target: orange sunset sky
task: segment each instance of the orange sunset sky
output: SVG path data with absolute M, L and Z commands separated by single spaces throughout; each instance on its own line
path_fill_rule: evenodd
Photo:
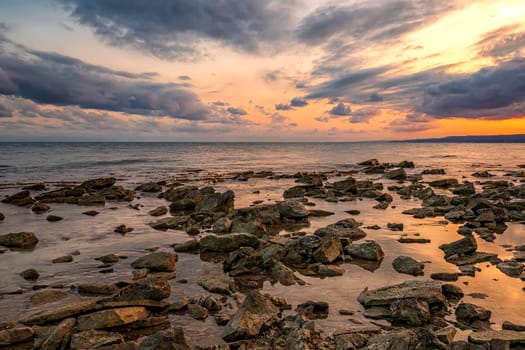
M 521 0 L 440 1 L 434 0 L 363 1 L 179 0 L 168 1 L 114 0 L 5 0 L 0 3 L 0 140 L 231 141 L 360 141 L 443 137 L 448 135 L 525 134 L 525 2 Z

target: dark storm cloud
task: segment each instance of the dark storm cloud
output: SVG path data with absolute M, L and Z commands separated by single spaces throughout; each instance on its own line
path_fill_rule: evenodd
M 247 115 L 247 113 L 244 109 L 240 108 L 233 107 L 229 107 L 228 109 L 227 107 L 227 112 L 231 114 L 232 115 L 236 116 L 240 116 Z
M 280 104 L 276 104 L 275 107 L 276 110 L 289 110 L 293 109 L 289 104 L 285 104 L 279 103 Z
M 204 40 L 213 40 L 245 52 L 256 53 L 260 52 L 262 44 L 279 42 L 291 23 L 291 17 L 297 1 L 223 0 L 218 1 L 200 0 L 152 0 L 148 1 L 138 0 L 57 0 L 65 5 L 71 16 L 84 25 L 92 27 L 96 34 L 111 44 L 119 46 L 125 45 L 148 51 L 157 57 L 169 59 L 194 56 L 202 53 L 197 46 Z
M 420 111 L 436 118 L 442 118 L 458 116 L 480 118 L 505 118 L 516 116 L 525 115 L 525 59 L 517 59 L 499 65 L 495 67 L 482 69 L 474 74 L 461 76 L 436 84 L 431 85 L 425 89 Z
M 0 94 L 19 96 L 39 103 L 66 106 L 70 105 L 85 108 L 157 116 L 165 116 L 193 120 L 199 120 L 209 118 L 212 111 L 199 100 L 198 96 L 176 84 L 157 83 L 152 81 L 153 73 L 137 74 L 112 70 L 98 66 L 88 64 L 80 60 L 52 53 L 28 50 L 7 40 L 0 38 Z
M 290 101 L 290 105 L 293 107 L 303 107 L 309 104 L 308 103 L 304 98 L 295 97 Z
M 330 114 L 334 116 L 347 116 L 351 115 L 352 110 L 350 106 L 347 105 L 342 102 L 340 102 L 330 110 Z
M 379 102 L 383 101 L 383 99 L 379 94 L 375 92 L 376 93 L 372 93 L 369 98 L 369 102 Z
M 312 45 L 323 44 L 337 36 L 344 36 L 348 38 L 358 38 L 368 43 L 388 41 L 401 35 L 415 30 L 440 16 L 444 13 L 454 8 L 454 2 L 435 0 L 397 0 L 399 1 L 373 2 L 366 2 L 349 6 L 329 6 L 317 9 L 303 20 L 297 31 L 297 36 L 300 41 Z
M 360 84 L 370 79 L 375 78 L 379 75 L 389 70 L 385 67 L 383 68 L 377 68 L 365 69 L 358 71 L 349 73 L 338 78 L 331 80 L 312 88 L 312 92 L 306 96 L 307 99 L 330 98 L 337 98 L 345 95 L 349 89 L 355 88 L 356 84 Z

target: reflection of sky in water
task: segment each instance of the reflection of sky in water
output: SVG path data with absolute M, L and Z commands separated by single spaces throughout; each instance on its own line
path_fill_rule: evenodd
M 55 223 L 45 221 L 46 215 L 35 215 L 29 209 L 0 204 L 0 211 L 6 215 L 6 221 L 0 224 L 1 232 L 35 231 L 41 241 L 33 252 L 7 252 L 0 255 L 0 292 L 9 292 L 20 288 L 29 289 L 31 284 L 22 280 L 18 273 L 28 268 L 36 268 L 41 274 L 38 284 L 63 283 L 67 286 L 80 282 L 97 281 L 115 282 L 130 278 L 131 272 L 129 264 L 136 257 L 146 254 L 145 248 L 157 246 L 171 252 L 170 244 L 182 242 L 190 239 L 185 233 L 172 231 L 164 232 L 155 231 L 145 224 L 153 220 L 146 212 L 165 203 L 149 193 L 134 201 L 145 206 L 139 211 L 128 209 L 126 203 L 115 204 L 109 203 L 106 208 L 94 208 L 102 212 L 94 218 L 80 214 L 87 208 L 70 205 L 52 204 L 53 214 L 63 216 L 63 221 Z M 315 208 L 336 212 L 333 216 L 312 219 L 312 226 L 304 230 L 309 232 L 347 217 L 345 210 L 358 209 L 362 214 L 355 217 L 366 226 L 376 224 L 384 228 L 388 222 L 404 222 L 404 232 L 410 236 L 419 233 L 421 238 L 430 238 L 431 244 L 401 244 L 396 241 L 402 233 L 385 230 L 367 230 L 368 239 L 376 240 L 385 252 L 385 257 L 379 269 L 372 273 L 354 264 L 343 264 L 346 273 L 339 277 L 320 279 L 300 276 L 307 282 L 305 286 L 287 287 L 265 283 L 265 290 L 275 295 L 283 295 L 294 305 L 307 300 L 321 300 L 329 302 L 331 311 L 329 319 L 317 321 L 319 325 L 328 331 L 353 325 L 348 316 L 341 316 L 336 312 L 340 309 L 349 309 L 357 311 L 352 318 L 367 322 L 360 314 L 361 307 L 355 299 L 365 287 L 372 289 L 413 279 L 426 279 L 434 272 L 458 272 L 457 267 L 444 261 L 439 245 L 461 238 L 456 232 L 458 224 L 441 225 L 437 222 L 442 218 L 415 219 L 400 213 L 406 209 L 420 206 L 417 200 L 404 201 L 394 194 L 395 209 L 389 208 L 385 211 L 372 209 L 376 202 L 368 199 L 353 202 L 329 203 L 319 200 L 311 200 L 317 204 Z M 492 310 L 496 329 L 505 320 L 522 323 L 525 306 L 521 303 L 523 282 L 519 279 L 507 277 L 488 263 L 480 263 L 476 277 L 461 277 L 457 283 L 466 293 L 483 293 L 489 296 L 485 299 L 476 299 L 466 296 L 463 300 L 477 304 Z M 236 194 L 236 207 L 247 206 L 255 200 L 270 202 L 280 199 L 284 189 L 293 185 L 293 180 L 285 179 L 279 180 L 251 179 L 247 182 L 220 182 L 213 185 L 220 191 L 230 187 Z M 399 154 L 395 158 L 391 152 L 402 146 L 393 145 L 393 150 L 383 150 L 382 160 L 414 159 L 418 165 L 448 168 L 450 176 L 468 175 L 475 171 L 472 167 L 462 168 L 458 164 L 471 164 L 481 156 L 469 153 L 471 158 L 438 158 L 431 152 L 428 156 Z M 177 279 L 187 279 L 189 284 L 180 284 L 172 281 L 173 292 L 170 301 L 185 295 L 197 296 L 206 292 L 196 284 L 201 266 L 198 256 L 180 254 L 177 266 Z M 513 255 L 500 245 L 525 244 L 525 225 L 509 224 L 508 230 L 491 244 L 478 239 L 479 251 L 497 253 L 501 259 L 510 259 Z M 212 317 L 204 322 L 195 321 L 186 316 L 171 316 L 174 324 L 185 324 L 185 331 L 189 339 L 205 335 L 210 343 L 218 339 L 220 331 Z M 27 314 L 28 301 L 33 292 L 29 291 L 22 294 L 0 298 L 0 320 L 18 319 L 18 313 Z M 422 261 L 429 261 L 425 266 L 425 276 L 417 278 L 395 272 L 390 264 L 398 255 L 408 255 Z M 130 256 L 114 265 L 115 273 L 102 275 L 95 268 L 99 263 L 92 258 L 111 253 Z M 489 169 L 492 173 L 503 174 L 498 169 L 516 170 L 508 154 L 500 150 L 502 157 L 491 156 L 505 166 Z M 72 264 L 50 264 L 52 259 L 76 250 L 81 251 Z M 136 229 L 125 237 L 112 232 L 115 226 L 123 223 Z M 139 179 L 126 176 L 123 181 L 131 188 Z M 457 154 L 459 146 L 449 147 L 443 154 Z M 274 153 L 275 162 L 284 169 L 284 160 Z M 354 161 L 371 157 L 353 154 Z M 14 189 L 4 189 L 0 194 L 13 193 Z M 155 174 L 155 178 L 164 178 L 167 173 Z M 429 176 L 424 179 L 440 178 L 440 176 Z M 427 145 L 417 145 L 426 151 Z M 346 162 L 344 154 L 339 161 Z M 291 163 L 289 170 L 297 166 Z M 380 179 L 374 175 L 368 178 Z M 252 192 L 259 189 L 258 195 Z

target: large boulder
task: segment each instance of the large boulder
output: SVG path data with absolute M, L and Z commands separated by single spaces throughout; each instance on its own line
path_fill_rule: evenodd
M 142 341 L 137 350 L 148 350 L 152 349 L 161 350 L 190 350 L 190 347 L 187 343 L 183 331 L 182 327 L 176 327 L 171 329 L 157 332 L 157 333 L 149 336 Z
M 331 235 L 327 235 L 321 238 L 319 247 L 313 252 L 313 257 L 315 261 L 325 264 L 329 264 L 333 262 L 340 257 L 343 251 L 341 240 L 337 237 Z
M 70 349 L 75 350 L 94 349 L 112 345 L 124 343 L 124 338 L 120 333 L 116 332 L 112 332 L 97 330 L 90 330 L 73 334 L 71 338 Z
M 309 216 L 309 212 L 301 202 L 295 201 L 285 201 L 277 203 L 277 207 L 282 218 L 294 220 L 299 220 L 305 218 Z
M 154 300 L 161 300 L 170 296 L 171 292 L 171 288 L 169 283 L 167 280 L 159 278 L 146 278 L 131 284 L 123 288 L 109 299 L 115 301 L 125 301 L 149 299 Z
M 424 301 L 416 299 L 401 299 L 393 302 L 390 306 L 391 317 L 394 324 L 405 325 L 416 327 L 422 326 L 429 322 L 431 316 L 428 304 Z
M 465 237 L 459 240 L 449 243 L 440 245 L 439 248 L 445 252 L 445 258 L 447 258 L 455 255 L 462 256 L 473 254 L 477 249 L 477 243 L 475 238 L 471 235 L 466 235 Z
M 491 311 L 477 305 L 469 303 L 462 303 L 457 306 L 455 313 L 456 319 L 460 322 L 469 325 L 477 321 L 488 321 L 491 316 Z
M 248 234 L 226 234 L 221 236 L 214 235 L 210 235 L 203 237 L 200 241 L 200 246 L 201 252 L 218 252 L 227 253 L 236 250 L 241 247 L 248 247 L 257 248 L 259 244 L 259 239 L 255 236 Z
M 96 329 L 102 329 L 115 327 L 124 325 L 144 319 L 148 317 L 149 313 L 144 307 L 125 307 L 121 308 L 117 308 L 105 310 L 79 316 L 77 321 L 78 323 L 78 328 L 82 331 Z
M 411 275 L 416 276 L 423 275 L 424 265 L 423 263 L 419 262 L 411 257 L 405 256 L 399 256 L 393 260 L 392 265 L 397 272 Z
M 407 281 L 403 283 L 389 286 L 373 290 L 366 290 L 359 295 L 358 300 L 365 308 L 368 308 L 376 306 L 384 306 L 389 307 L 394 301 L 404 299 L 416 299 L 424 301 L 429 305 L 430 309 L 446 309 L 446 299 L 442 292 L 441 283 L 436 281 L 429 280 L 427 281 Z
M 7 197 L 2 200 L 3 203 L 7 203 L 19 206 L 28 206 L 33 204 L 36 202 L 31 196 L 29 191 L 22 191 Z
M 359 244 L 352 244 L 345 247 L 345 251 L 353 258 L 366 260 L 371 261 L 381 261 L 384 257 L 384 253 L 380 245 L 372 240 L 368 240 L 363 243 Z
M 0 347 L 12 345 L 19 343 L 23 343 L 29 341 L 34 337 L 35 333 L 33 329 L 29 327 L 17 327 L 15 328 L 11 328 L 3 330 L 0 330 Z
M 223 193 L 215 193 L 204 196 L 202 200 L 195 204 L 195 210 L 198 212 L 214 212 L 229 213 L 233 211 L 234 205 L 234 192 L 230 190 Z
M 168 272 L 172 272 L 175 270 L 175 266 L 178 259 L 178 257 L 176 254 L 165 252 L 155 252 L 139 258 L 132 262 L 131 266 L 138 269 L 147 268 L 152 271 Z
M 280 313 L 279 308 L 272 303 L 269 298 L 265 296 L 258 290 L 250 291 L 245 300 L 227 324 L 223 333 L 223 339 L 228 342 L 252 338 L 258 336 L 263 327 L 267 327 L 278 321 Z
M 12 248 L 32 248 L 37 244 L 39 240 L 33 232 L 19 232 L 17 233 L 11 233 L 0 235 L 0 245 Z

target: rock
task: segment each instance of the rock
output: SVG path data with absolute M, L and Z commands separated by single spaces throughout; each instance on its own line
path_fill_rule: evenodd
M 35 269 L 29 269 L 22 271 L 19 275 L 26 280 L 31 281 L 36 281 L 40 275 Z
M 445 169 L 441 169 L 443 168 L 439 169 L 427 169 L 423 170 L 422 174 L 425 175 L 442 175 L 446 174 Z
M 519 277 L 521 274 L 525 269 L 525 265 L 519 262 L 511 260 L 509 260 L 505 261 L 499 262 L 496 266 L 499 270 L 510 277 Z
M 422 238 L 404 237 L 400 237 L 398 240 L 399 243 L 406 243 L 410 244 L 414 243 L 421 244 L 429 243 L 432 241 L 429 239 Z
M 374 166 L 379 165 L 379 161 L 376 159 L 371 159 L 357 163 L 358 165 L 365 166 Z
M 37 202 L 39 203 L 34 204 L 32 208 L 31 209 L 34 213 L 39 214 L 49 211 L 50 209 L 49 205 L 46 205 L 48 204 L 41 202 Z
M 450 326 L 451 327 L 446 327 L 433 332 L 434 336 L 440 341 L 444 344 L 448 345 L 452 345 L 455 336 L 457 332 L 457 331 L 454 327 Z
M 489 173 L 488 171 L 483 171 L 479 172 L 476 172 L 472 174 L 470 174 L 474 177 L 482 178 L 493 177 L 494 175 Z
M 385 176 L 387 179 L 396 180 L 405 180 L 407 176 L 406 171 L 402 168 L 397 168 L 399 169 L 395 169 L 385 172 Z
M 439 309 L 446 309 L 446 300 L 441 289 L 441 283 L 431 280 L 426 281 L 409 281 L 396 285 L 389 286 L 370 291 L 366 290 L 359 295 L 358 300 L 366 309 L 375 306 L 385 306 L 389 307 L 394 301 L 402 299 L 416 299 L 424 301 L 432 308 Z
M 0 212 L 0 221 L 6 220 L 5 219 L 5 215 L 4 214 Z
M 505 330 L 510 330 L 522 332 L 525 332 L 525 325 L 521 325 L 515 324 L 509 321 L 504 321 L 502 324 L 502 329 Z
M 453 255 L 445 260 L 450 263 L 454 264 L 458 266 L 471 265 L 482 262 L 489 261 L 497 258 L 497 254 L 488 253 L 482 252 L 477 252 L 470 255 L 465 256 L 461 256 Z
M 353 193 L 353 194 L 357 193 L 357 186 L 356 181 L 353 177 L 349 177 L 344 180 L 335 182 L 334 182 L 332 186 L 335 191 L 338 191 L 344 193 Z
M 455 186 L 455 187 L 452 191 L 453 194 L 464 196 L 468 196 L 476 193 L 476 191 L 473 183 L 471 182 L 466 182 L 463 184 L 459 185 Z
M 52 222 L 57 222 L 63 220 L 63 218 L 59 216 L 53 215 L 48 215 L 46 218 L 47 221 Z
M 41 311 L 21 320 L 21 323 L 28 325 L 40 325 L 69 318 L 88 311 L 94 309 L 96 305 L 96 301 L 92 300 L 86 301 L 78 302 L 70 304 L 62 305 L 54 309 Z
M 285 199 L 294 198 L 300 198 L 305 196 L 307 192 L 307 186 L 294 186 L 284 191 L 283 196 Z
M 19 206 L 28 206 L 34 204 L 36 201 L 30 196 L 30 192 L 28 191 L 22 191 L 10 196 L 9 196 L 5 198 L 0 202 L 4 203 L 7 203 Z
M 198 301 L 198 304 L 208 310 L 212 312 L 219 311 L 222 309 L 222 305 L 216 297 L 212 295 L 208 295 L 206 296 L 201 296 Z
M 232 293 L 234 290 L 235 283 L 233 279 L 225 274 L 223 270 L 222 266 L 216 264 L 204 263 L 202 269 L 201 274 L 199 278 L 198 284 L 210 292 L 215 293 L 228 295 Z
M 89 210 L 91 211 L 86 211 L 81 214 L 85 215 L 90 216 L 95 216 L 99 214 L 99 212 L 95 210 Z
M 310 218 L 311 217 L 323 217 L 330 216 L 335 214 L 334 212 L 323 210 L 319 210 L 316 209 L 312 210 L 308 210 Z
M 393 322 L 392 323 L 396 325 L 405 325 L 413 327 L 417 327 L 422 326 L 429 322 L 431 317 L 428 304 L 424 301 L 416 299 L 401 299 L 393 302 L 390 306 L 391 317 Z
M 195 205 L 195 211 L 198 212 L 229 213 L 233 211 L 234 207 L 234 192 L 230 190 L 223 193 L 214 193 L 204 196 L 204 198 Z
M 247 234 L 228 234 L 219 236 L 215 235 L 211 235 L 204 237 L 200 240 L 200 246 L 201 252 L 231 252 L 241 247 L 248 247 L 257 248 L 259 244 L 259 239 L 255 236 Z
M 403 231 L 404 227 L 403 223 L 388 223 L 387 226 L 387 228 L 393 231 Z
M 336 265 L 317 264 L 312 267 L 312 269 L 316 276 L 321 277 L 330 277 L 341 276 L 345 273 L 345 269 Z
M 42 191 L 46 189 L 46 187 L 45 183 L 34 183 L 36 184 L 28 185 L 21 188 L 24 190 Z
M 150 192 L 161 192 L 162 190 L 162 188 L 158 183 L 154 182 L 148 182 L 140 185 L 135 188 L 135 191 Z
M 184 243 L 174 244 L 172 246 L 175 252 L 195 252 L 199 250 L 200 248 L 200 242 L 197 240 L 193 239 L 185 242 Z
M 29 341 L 33 338 L 35 333 L 32 328 L 28 327 L 18 327 L 2 330 L 0 330 L 0 346 L 6 346 Z
M 392 265 L 397 272 L 411 275 L 415 276 L 424 275 L 423 269 L 424 271 L 424 264 L 419 262 L 412 258 L 407 256 L 399 256 L 393 260 Z
M 277 207 L 282 218 L 296 220 L 302 219 L 308 217 L 309 212 L 301 202 L 287 200 L 289 201 L 279 202 L 277 203 Z
M 229 273 L 230 276 L 240 276 L 240 275 L 258 272 L 260 271 L 263 264 L 263 259 L 260 254 L 250 247 L 242 247 L 230 253 L 229 256 L 224 263 L 224 271 Z
M 454 255 L 462 256 L 469 255 L 477 251 L 477 243 L 475 239 L 472 235 L 469 235 L 457 241 L 451 243 L 445 244 L 440 245 L 439 248 L 445 252 L 445 259 Z
M 105 310 L 79 316 L 77 320 L 78 322 L 78 327 L 81 331 L 97 329 L 104 329 L 124 325 L 147 318 L 149 316 L 149 312 L 143 307 L 126 307 L 124 308 L 117 308 Z
M 96 330 L 90 330 L 73 334 L 71 338 L 71 342 L 70 346 L 71 350 L 75 350 L 94 349 L 103 347 L 111 345 L 124 343 L 124 339 L 120 333 Z
M 59 257 L 52 260 L 52 263 L 65 263 L 72 262 L 73 260 L 73 256 L 71 255 L 67 255 L 65 256 Z
M 155 252 L 139 258 L 132 262 L 131 266 L 136 269 L 147 268 L 152 271 L 165 272 L 172 272 L 175 270 L 175 266 L 178 259 L 178 257 L 176 254 L 165 252 Z
M 176 327 L 171 329 L 159 332 L 144 339 L 136 350 L 148 350 L 152 349 L 161 350 L 191 350 L 190 346 L 186 342 L 183 332 L 183 327 Z
M 424 206 L 422 207 L 443 207 L 449 205 L 451 199 L 446 196 L 442 195 L 431 195 L 433 196 L 426 197 L 423 201 L 422 205 Z
M 457 273 L 447 273 L 444 272 L 440 273 L 432 273 L 430 277 L 435 280 L 446 281 L 457 281 L 459 276 L 459 274 Z
M 133 231 L 133 228 L 127 226 L 123 224 L 122 224 L 118 226 L 114 229 L 115 234 L 116 233 L 119 233 L 124 235 L 125 234 Z
M 415 330 L 407 329 L 402 329 L 400 330 L 393 331 L 386 333 L 373 335 L 367 339 L 367 345 L 364 349 L 368 350 L 385 349 L 391 350 L 426 349 L 434 349 L 434 347 L 427 347 L 422 337 Z
M 34 247 L 39 241 L 35 234 L 31 232 L 20 232 L 16 233 L 11 233 L 0 235 L 0 245 L 5 246 L 11 248 L 20 248 L 29 249 Z
M 325 235 L 321 240 L 318 248 L 314 251 L 312 255 L 315 261 L 325 264 L 329 264 L 333 262 L 340 257 L 343 251 L 342 245 L 340 239 L 331 235 Z
M 187 312 L 189 316 L 197 320 L 203 320 L 207 318 L 209 314 L 208 310 L 202 306 L 201 306 L 197 304 L 189 304 L 187 307 Z
M 332 235 L 336 237 L 343 238 L 347 238 L 351 240 L 358 240 L 365 237 L 366 233 L 358 227 L 362 224 L 352 218 L 348 218 L 339 221 L 334 224 L 331 224 L 325 227 L 317 229 L 313 234 L 317 236 L 322 237 L 326 235 Z
M 168 213 L 168 208 L 165 206 L 160 206 L 148 212 L 148 214 L 155 217 L 164 215 Z
M 325 319 L 328 317 L 329 309 L 329 305 L 327 302 L 317 301 L 307 301 L 298 305 L 295 311 L 307 319 L 311 320 L 320 319 Z
M 366 260 L 371 261 L 381 261 L 384 257 L 384 253 L 381 247 L 374 240 L 368 240 L 363 243 L 359 244 L 352 244 L 345 247 L 345 251 L 353 258 Z
M 92 283 L 88 283 L 78 284 L 76 287 L 79 294 L 96 295 L 110 295 L 114 294 L 119 291 L 119 288 L 113 284 L 108 284 L 100 282 L 94 282 Z
M 223 333 L 223 339 L 228 342 L 252 338 L 257 336 L 263 327 L 267 327 L 276 322 L 280 314 L 280 310 L 265 296 L 258 290 L 253 290 L 248 293 L 245 300 L 238 309 L 227 324 Z
M 431 187 L 442 188 L 447 188 L 458 185 L 458 180 L 453 178 L 448 178 L 450 179 L 442 179 L 429 182 L 429 184 Z
M 149 299 L 158 301 L 169 297 L 171 293 L 171 288 L 169 283 L 167 280 L 159 278 L 145 278 L 126 286 L 118 291 L 119 292 L 112 296 L 109 300 L 116 301 L 127 301 Z
M 99 178 L 85 181 L 78 186 L 88 191 L 95 190 L 99 190 L 113 186 L 115 184 L 116 180 L 113 176 L 108 178 Z
M 58 324 L 43 343 L 40 350 L 50 350 L 65 349 L 69 342 L 70 338 L 73 333 L 73 328 L 76 323 L 76 318 L 67 318 Z
M 113 254 L 110 254 L 95 258 L 95 260 L 101 261 L 103 263 L 115 263 L 119 261 L 119 257 L 117 255 Z
M 62 291 L 56 290 L 45 290 L 43 291 L 37 292 L 30 297 L 30 301 L 33 306 L 39 305 L 46 304 L 58 301 L 68 297 L 68 296 L 69 295 Z
M 77 202 L 78 204 L 83 206 L 98 205 L 104 205 L 106 201 L 106 197 L 102 195 L 85 195 L 77 198 Z
M 225 216 L 216 220 L 212 227 L 212 232 L 217 233 L 229 233 L 232 225 L 232 221 L 226 216 Z
M 462 303 L 457 306 L 455 313 L 456 319 L 460 322 L 469 325 L 477 321 L 488 321 L 491 316 L 491 311 L 470 303 Z
M 521 346 L 525 345 L 525 333 L 511 330 L 503 330 L 499 331 L 493 330 L 488 330 L 484 331 L 478 332 L 473 332 L 469 335 L 468 339 L 470 343 L 477 344 L 485 344 L 490 342 L 493 340 L 501 340 L 519 346 L 515 348 L 519 348 L 520 344 Z

